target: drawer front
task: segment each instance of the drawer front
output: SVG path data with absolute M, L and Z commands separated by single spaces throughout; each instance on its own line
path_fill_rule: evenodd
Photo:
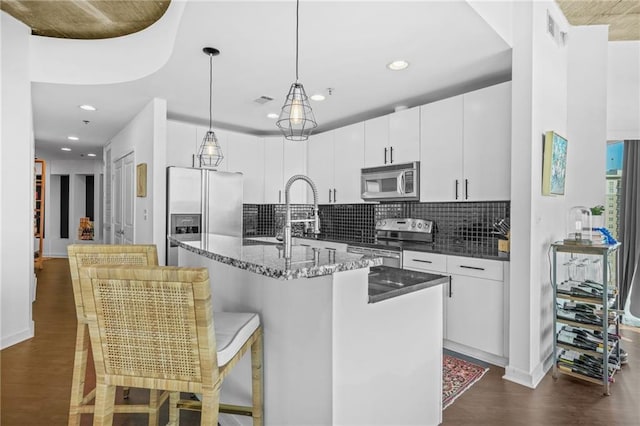
M 404 250 L 403 253 L 403 268 L 422 270 L 427 270 L 445 273 L 447 272 L 447 257 L 446 255 Z
M 504 276 L 503 271 L 503 262 L 499 261 L 466 257 L 454 256 L 447 256 L 447 272 L 451 274 L 460 275 L 502 281 Z

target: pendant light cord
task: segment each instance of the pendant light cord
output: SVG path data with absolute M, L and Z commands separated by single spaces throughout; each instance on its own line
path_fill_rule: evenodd
M 210 62 L 210 67 L 209 94 L 209 131 L 213 130 L 212 129 L 212 62 L 213 54 L 209 54 Z
M 298 49 L 299 41 L 298 43 L 299 31 L 299 0 L 297 0 L 296 13 L 296 84 L 298 81 Z

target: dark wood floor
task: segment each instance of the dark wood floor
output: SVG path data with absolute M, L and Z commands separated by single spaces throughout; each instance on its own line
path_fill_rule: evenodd
M 640 425 L 640 328 L 624 328 L 623 333 L 630 361 L 616 377 L 616 381 L 611 387 L 611 397 L 602 396 L 602 387 L 569 378 L 565 376 L 556 381 L 548 373 L 535 391 L 503 380 L 504 369 L 492 366 L 485 376 L 444 411 L 444 425 Z M 34 305 L 35 337 L 1 351 L 1 403 L 0 425 L 5 426 L 49 426 L 66 425 L 70 388 L 76 322 L 67 259 L 50 259 L 45 262 L 44 270 L 38 272 L 37 300 Z M 124 426 L 147 425 L 145 416 L 116 415 L 115 424 Z M 182 412 L 181 425 L 199 425 L 197 413 Z M 132 402 L 143 400 L 146 396 L 144 391 L 132 390 Z M 89 416 L 84 416 L 83 425 L 92 423 Z M 166 421 L 166 408 L 160 423 Z

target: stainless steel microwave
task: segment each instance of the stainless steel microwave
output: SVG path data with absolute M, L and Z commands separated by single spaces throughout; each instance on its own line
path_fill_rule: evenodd
M 420 161 L 409 163 L 395 164 L 361 169 L 361 198 L 366 201 L 404 201 L 419 200 L 420 190 Z

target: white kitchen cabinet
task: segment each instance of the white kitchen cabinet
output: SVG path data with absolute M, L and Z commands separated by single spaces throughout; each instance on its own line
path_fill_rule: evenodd
M 307 169 L 309 178 L 315 183 L 318 193 L 318 202 L 321 204 L 327 204 L 333 200 L 334 178 L 334 169 L 335 165 L 334 158 L 334 131 L 325 132 L 311 135 L 307 143 Z M 309 204 L 313 202 L 313 195 L 310 187 L 307 191 Z
M 464 158 L 465 198 L 471 200 L 510 200 L 511 165 L 511 83 L 507 82 L 469 93 L 464 95 Z
M 360 174 L 364 159 L 364 123 L 361 122 L 316 135 L 312 135 L 308 143 L 308 170 L 309 176 L 314 182 L 318 189 L 320 203 L 357 203 L 362 202 L 360 195 Z M 312 202 L 311 191 L 308 191 L 308 202 Z
M 264 144 L 261 139 L 255 136 L 239 133 L 233 133 L 229 135 L 227 151 L 225 155 L 227 159 L 228 170 L 232 172 L 241 172 L 243 175 L 243 203 L 260 204 L 264 202 L 264 169 L 265 165 L 264 154 Z
M 262 139 L 264 150 L 264 203 L 271 204 L 284 203 L 283 165 L 284 159 L 283 148 L 283 137 L 266 137 Z
M 461 95 L 421 106 L 421 131 L 422 147 L 420 159 L 421 163 L 420 201 L 444 201 L 459 200 L 461 196 L 461 183 L 463 176 L 463 96 Z
M 216 170 L 223 171 L 228 171 L 228 165 L 227 167 L 228 159 L 228 141 L 230 137 L 231 133 L 227 131 L 213 128 L 214 131 L 217 138 L 222 151 L 223 157 L 222 161 L 216 168 Z M 196 138 L 197 146 L 193 153 L 193 154 L 197 155 L 200 147 L 205 136 L 209 128 L 207 127 L 198 126 L 196 129 Z M 196 168 L 199 164 L 195 164 Z
M 506 82 L 454 97 L 421 106 L 421 202 L 449 201 L 490 201 L 510 199 L 511 82 Z
M 283 138 L 283 189 L 288 180 L 295 175 L 307 175 L 306 164 L 306 143 L 299 141 L 291 141 Z M 292 184 L 290 191 L 290 202 L 298 204 L 307 202 L 306 194 L 308 186 L 307 182 L 297 181 Z
M 505 329 L 504 314 L 504 291 L 503 262 L 484 259 L 454 256 L 447 256 L 447 271 L 451 278 L 449 294 L 446 298 L 446 340 L 500 357 L 504 356 Z
M 508 276 L 508 262 L 484 259 L 428 253 L 405 250 L 403 254 L 403 268 L 451 276 L 450 285 L 443 286 L 444 345 L 449 349 L 499 365 L 506 364 L 506 342 L 508 315 L 504 302 L 508 297 L 506 281 Z
M 415 107 L 373 119 L 365 121 L 365 155 L 364 159 L 365 167 L 412 162 L 418 160 L 420 155 L 420 107 Z
M 264 203 L 285 203 L 285 187 L 286 183 L 293 175 L 302 174 L 306 174 L 306 144 L 303 142 L 289 141 L 284 139 L 284 137 L 276 136 L 278 137 L 267 137 L 263 138 L 264 150 Z M 292 186 L 290 192 L 290 203 L 306 203 L 306 183 L 295 182 Z
M 365 123 L 362 122 L 339 128 L 334 131 L 334 180 L 333 203 L 360 203 L 364 201 L 361 198 L 360 178 L 361 170 L 364 165 L 365 137 Z

